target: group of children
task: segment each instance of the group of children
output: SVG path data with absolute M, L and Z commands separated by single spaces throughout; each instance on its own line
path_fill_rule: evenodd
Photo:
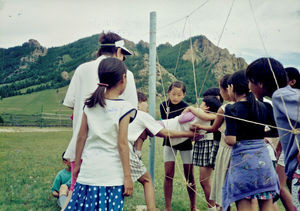
M 60 198 L 59 203 L 65 210 L 123 210 L 124 196 L 133 195 L 133 181 L 138 181 L 144 186 L 145 200 L 148 210 L 155 210 L 155 192 L 151 177 L 141 159 L 142 142 L 149 136 L 158 136 L 163 137 L 165 177 L 164 186 L 165 210 L 171 210 L 171 204 L 176 155 L 179 150 L 182 161 L 191 210 L 196 210 L 196 186 L 194 177 L 193 166 L 199 166 L 200 174 L 199 180 L 204 193 L 209 211 L 219 208 L 227 210 L 234 201 L 238 210 L 252 210 L 256 201 L 261 210 L 274 210 L 277 206 L 273 204 L 280 195 L 281 191 L 278 178 L 268 151 L 268 145 L 265 140 L 266 137 L 279 137 L 284 154 L 284 162 L 287 176 L 292 182 L 293 203 L 299 209 L 299 186 L 296 180 L 300 178 L 298 145 L 299 135 L 298 122 L 300 98 L 299 77 L 289 76 L 291 86 L 287 85 L 287 78 L 285 70 L 279 62 L 271 58 L 261 58 L 250 64 L 247 69 L 223 76 L 219 82 L 219 88 L 208 89 L 199 108 L 191 106 L 184 102 L 186 91 L 184 83 L 177 81 L 172 83 L 168 90 L 168 100 L 160 105 L 161 120 L 157 121 L 147 113 L 147 97 L 142 93 L 134 94 L 135 87 L 132 74 L 123 63 L 125 56 L 130 54 L 116 34 L 111 33 L 102 36 L 98 59 L 80 66 L 73 76 L 64 104 L 74 109 L 73 136 L 64 157 L 68 159 L 67 172 L 73 171 L 71 182 L 60 182 L 71 186 L 69 194 L 65 184 L 62 188 L 53 188 L 53 195 Z M 264 101 L 265 97 L 272 97 L 273 107 Z M 70 201 L 65 202 L 68 194 Z M 224 98 L 226 103 L 222 104 Z

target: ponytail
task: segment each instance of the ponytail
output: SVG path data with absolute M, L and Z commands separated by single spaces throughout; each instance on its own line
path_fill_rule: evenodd
M 107 89 L 110 89 L 115 87 L 120 81 L 123 77 L 124 74 L 126 74 L 127 69 L 124 63 L 120 60 L 116 58 L 110 57 L 111 58 L 106 58 L 101 61 L 98 67 L 98 77 L 100 82 L 102 83 L 98 83 L 98 87 L 97 88 L 91 96 L 87 99 L 85 103 L 89 108 L 93 107 L 98 103 L 101 107 L 105 107 L 106 105 L 105 101 L 105 97 L 104 95 Z
M 259 121 L 262 115 L 259 104 L 254 95 L 250 90 L 248 86 L 248 81 L 244 70 L 240 70 L 232 74 L 228 80 L 228 85 L 232 84 L 234 88 L 234 92 L 239 95 L 241 95 L 245 94 L 246 96 L 246 98 L 249 103 L 249 117 L 250 117 L 252 121 Z
M 86 100 L 85 105 L 90 108 L 95 106 L 98 102 L 101 107 L 105 107 L 106 103 L 105 104 L 105 99 L 104 95 L 105 91 L 105 87 L 99 85 L 93 94 Z
M 255 121 L 259 121 L 261 116 L 262 116 L 261 110 L 257 100 L 256 99 L 253 93 L 252 92 L 248 92 L 250 93 L 246 94 L 247 101 L 249 102 L 250 106 L 250 117 L 254 118 L 251 120 Z

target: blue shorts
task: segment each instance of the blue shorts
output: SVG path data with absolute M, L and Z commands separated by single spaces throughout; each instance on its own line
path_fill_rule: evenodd
M 123 210 L 124 198 L 123 194 L 124 190 L 124 186 L 93 186 L 85 185 L 78 183 L 76 183 L 72 197 L 69 202 L 65 210 L 89 210 L 116 211 Z

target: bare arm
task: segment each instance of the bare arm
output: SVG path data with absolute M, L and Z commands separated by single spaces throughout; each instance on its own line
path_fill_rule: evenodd
M 189 111 L 191 112 L 199 118 L 206 121 L 210 121 L 215 119 L 216 118 L 216 114 L 204 112 L 202 109 L 193 107 L 191 106 L 187 107 L 183 112 L 189 112 Z
M 213 123 L 213 125 L 209 125 L 209 126 L 198 124 L 194 124 L 192 125 L 191 130 L 198 130 L 202 129 L 208 132 L 214 132 L 218 130 L 222 124 L 222 123 L 224 119 L 224 112 L 222 108 L 219 108 L 217 113 L 221 115 L 217 115 Z
M 130 117 L 130 113 L 121 119 L 121 120 L 119 124 L 118 143 L 118 149 L 123 169 L 124 177 L 124 189 L 125 189 L 123 194 L 124 196 L 128 196 L 132 195 L 133 191 L 133 182 L 131 176 L 129 161 L 129 155 L 128 136 L 128 126 Z
M 185 138 L 183 137 L 191 138 L 195 136 L 195 133 L 191 131 L 178 131 L 170 130 L 163 128 L 163 129 L 159 131 L 156 135 L 157 136 L 167 138 L 167 137 L 172 138 Z
M 75 179 L 76 180 L 78 175 L 81 163 L 81 158 L 83 150 L 85 145 L 88 132 L 87 118 L 85 113 L 83 112 L 81 124 L 80 130 L 77 137 L 76 149 L 75 160 L 75 164 L 73 172 L 73 176 Z

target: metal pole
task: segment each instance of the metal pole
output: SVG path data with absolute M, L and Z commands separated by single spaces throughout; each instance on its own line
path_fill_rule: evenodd
M 156 12 L 151 12 L 150 15 L 150 36 L 149 57 L 149 112 L 155 119 L 156 115 L 156 63 Z M 155 137 L 151 137 L 149 141 L 149 167 L 148 165 L 149 172 L 152 178 L 153 183 L 154 185 L 155 177 L 154 173 L 155 155 Z

